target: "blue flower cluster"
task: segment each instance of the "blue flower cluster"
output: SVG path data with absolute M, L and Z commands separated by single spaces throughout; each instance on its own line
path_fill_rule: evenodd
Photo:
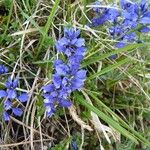
M 95 2 L 94 5 L 95 5 L 93 9 L 96 13 L 97 15 L 98 16 L 93 19 L 92 18 L 92 22 L 91 26 L 97 27 L 96 26 L 102 25 L 109 22 L 108 26 L 107 27 L 109 28 L 109 32 L 112 38 L 119 41 L 115 46 L 118 48 L 122 48 L 129 44 L 129 43 L 138 42 L 139 42 L 139 38 L 135 29 L 138 29 L 138 33 L 139 32 L 147 33 L 150 32 L 150 12 L 148 2 L 147 0 L 141 0 L 141 2 L 139 3 L 128 0 L 120 0 L 120 7 L 115 5 L 107 6 L 109 7 L 103 7 L 102 3 L 100 2 Z
M 21 116 L 23 112 L 24 111 L 20 108 L 16 106 L 15 106 L 14 102 L 16 102 L 13 100 L 17 99 L 22 103 L 27 101 L 28 99 L 28 94 L 26 93 L 18 93 L 16 89 L 18 86 L 18 81 L 19 83 L 18 79 L 14 79 L 14 81 L 10 76 L 5 84 L 6 90 L 0 90 L 0 98 L 3 98 L 4 100 L 4 112 L 3 116 L 5 121 L 9 121 L 10 120 L 10 116 L 12 113 L 16 116 Z
M 1 64 L 0 67 L 0 74 L 3 74 L 8 73 L 8 69 L 5 65 Z
M 44 94 L 44 101 L 46 109 L 47 115 L 48 116 L 52 116 L 56 111 L 56 106 L 58 105 L 62 107 L 70 107 L 72 104 L 70 100 L 68 100 L 69 97 L 72 91 L 79 90 L 84 86 L 84 82 L 86 79 L 86 70 L 84 70 L 80 68 L 80 64 L 84 57 L 86 50 L 87 50 L 85 46 L 85 41 L 84 39 L 79 37 L 80 35 L 80 30 L 77 30 L 73 28 L 65 28 L 64 31 L 64 37 L 61 38 L 56 44 L 56 48 L 58 52 L 59 53 L 63 53 L 65 57 L 65 61 L 61 59 L 57 59 L 54 64 L 55 72 L 52 79 L 52 83 L 42 87 Z

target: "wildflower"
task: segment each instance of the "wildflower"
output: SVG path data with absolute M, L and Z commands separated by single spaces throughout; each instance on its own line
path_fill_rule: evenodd
M 27 93 L 23 93 L 19 94 L 16 88 L 18 87 L 18 81 L 19 83 L 18 79 L 14 79 L 14 81 L 10 76 L 5 84 L 6 90 L 0 90 L 0 98 L 3 98 L 4 100 L 4 111 L 3 116 L 5 121 L 9 121 L 10 119 L 10 113 L 7 111 L 11 111 L 15 116 L 21 116 L 23 112 L 23 110 L 22 109 L 17 107 L 13 105 L 13 101 L 16 99 L 17 99 L 21 102 L 26 102 L 28 99 L 28 95 Z
M 0 74 L 3 74 L 8 72 L 8 68 L 4 65 L 1 64 L 0 67 Z
M 78 145 L 76 140 L 74 138 L 71 142 L 71 146 L 73 150 L 78 150 Z
M 53 74 L 52 83 L 42 87 L 44 100 L 47 116 L 51 117 L 56 111 L 56 108 L 59 104 L 59 106 L 69 108 L 72 104 L 72 103 L 69 99 L 71 93 L 76 90 L 80 90 L 84 85 L 84 82 L 86 78 L 86 71 L 82 69 L 80 69 L 80 64 L 84 57 L 86 50 L 85 44 L 85 40 L 84 39 L 79 37 L 80 33 L 80 30 L 76 30 L 73 28 L 65 28 L 64 31 L 64 37 L 58 40 L 56 44 L 56 48 L 59 54 L 61 52 L 66 56 L 67 60 L 65 61 L 58 59 L 54 62 L 55 73 Z
M 80 48 L 85 46 L 85 40 L 82 38 L 78 38 L 79 34 L 80 34 L 80 30 L 74 31 L 74 29 L 70 28 L 72 29 L 65 29 L 64 33 L 65 31 L 64 37 L 59 40 L 58 41 L 56 45 L 56 47 L 58 51 L 58 52 L 62 52 L 69 57 L 70 56 L 75 52 L 77 48 Z
M 146 33 L 150 32 L 150 27 L 143 27 L 140 31 L 144 33 Z
M 102 11 L 101 12 L 98 8 L 100 7 L 94 7 L 94 9 L 92 10 L 96 11 L 97 18 L 92 19 L 92 25 L 95 26 L 103 25 L 105 22 L 109 22 L 108 26 L 107 26 L 109 29 L 109 33 L 113 39 L 118 41 L 119 39 L 119 42 L 115 44 L 115 47 L 120 48 L 122 48 L 131 43 L 137 42 L 140 40 L 139 38 L 133 30 L 133 29 L 137 29 L 135 28 L 140 27 L 141 30 L 138 31 L 145 33 L 146 33 L 150 32 L 150 26 L 149 28 L 150 20 L 150 12 L 148 2 L 147 0 L 141 0 L 141 2 L 139 3 L 133 1 L 127 0 L 120 0 L 120 6 L 122 7 L 112 5 L 112 7 L 106 7 L 106 9 Z M 102 3 L 95 3 L 95 5 L 97 5 L 101 7 Z
M 99 15 L 99 16 L 94 18 L 93 20 L 92 18 L 92 26 L 96 26 L 94 27 L 101 25 L 103 25 L 106 21 L 113 22 L 117 22 L 118 18 L 120 15 L 120 11 L 116 8 L 111 8 L 107 7 L 109 8 L 105 8 L 105 12 L 104 10 L 103 13 Z

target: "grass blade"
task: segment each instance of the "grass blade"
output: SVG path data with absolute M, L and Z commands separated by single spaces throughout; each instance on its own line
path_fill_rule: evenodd
M 87 108 L 91 111 L 92 111 L 97 114 L 100 118 L 111 126 L 115 129 L 119 131 L 121 134 L 130 139 L 136 143 L 138 143 L 138 142 L 134 136 L 135 135 L 133 135 L 124 128 L 122 127 L 115 121 L 104 113 L 95 107 L 90 104 L 86 102 L 82 96 L 78 94 L 76 94 L 77 101 L 81 104 Z
M 116 63 L 114 63 L 114 64 L 109 66 L 98 72 L 92 75 L 88 78 L 90 80 L 95 78 L 103 74 L 108 73 L 108 72 L 113 70 L 126 63 L 132 60 L 130 58 L 126 58 Z

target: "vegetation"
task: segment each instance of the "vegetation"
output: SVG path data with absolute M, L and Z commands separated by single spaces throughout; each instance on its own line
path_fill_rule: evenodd
M 11 110 L 10 120 L 4 119 L 3 115 L 5 102 L 4 97 L 0 94 L 0 149 L 21 149 L 61 150 L 96 150 L 100 149 L 113 150 L 150 150 L 150 68 L 150 47 L 149 43 L 150 39 L 149 33 L 141 33 L 136 31 L 142 42 L 137 43 L 133 42 L 122 48 L 116 48 L 114 45 L 118 39 L 112 39 L 108 31 L 108 24 L 92 27 L 89 25 L 95 14 L 90 6 L 95 1 L 89 0 L 66 0 L 62 1 L 58 0 L 2 0 L 0 3 L 0 64 L 6 66 L 10 71 L 2 72 L 0 76 L 0 90 L 5 90 L 5 84 L 10 76 L 18 78 L 19 82 L 15 89 L 19 94 L 28 93 L 28 98 L 23 97 L 21 103 L 15 95 L 12 105 L 13 108 L 19 107 L 24 111 L 20 112 Z M 51 83 L 53 79 L 53 75 L 55 71 L 54 62 L 58 57 L 64 58 L 66 57 L 58 52 L 55 45 L 64 35 L 64 27 L 80 29 L 81 33 L 80 37 L 85 39 L 85 43 L 87 50 L 81 65 L 81 69 L 87 70 L 87 76 L 84 87 L 80 90 L 73 91 L 70 96 L 70 101 L 72 102 L 72 106 L 68 108 L 57 106 L 57 110 L 52 117 L 47 117 L 45 110 L 44 100 L 42 87 Z M 109 0 L 105 2 L 105 6 L 109 6 L 113 1 Z

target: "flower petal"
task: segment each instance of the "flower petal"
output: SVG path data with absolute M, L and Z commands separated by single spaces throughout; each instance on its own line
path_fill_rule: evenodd
M 150 27 L 143 27 L 141 30 L 141 32 L 145 33 L 149 33 L 150 31 Z
M 81 79 L 85 79 L 86 77 L 86 75 L 87 71 L 82 69 L 83 70 L 79 70 L 76 74 L 76 77 Z
M 60 99 L 59 104 L 63 107 L 67 107 L 67 108 L 71 106 L 72 104 L 72 102 L 66 99 Z
M 7 100 L 4 102 L 4 106 L 5 110 L 10 110 L 12 106 L 13 105 L 11 101 Z
M 53 84 L 49 84 L 47 85 L 42 87 L 42 89 L 44 93 L 51 92 L 55 90 L 55 86 Z
M 17 98 L 22 102 L 26 102 L 27 101 L 29 97 L 27 93 L 23 93 Z
M 142 19 L 141 17 L 140 23 L 145 24 L 150 24 L 150 17 L 143 17 Z
M 61 76 L 57 74 L 54 74 L 53 77 L 53 82 L 57 90 L 57 88 L 60 88 L 62 81 Z
M 7 95 L 9 99 L 15 99 L 17 95 L 16 90 L 12 89 L 8 89 L 7 92 L 8 95 Z
M 115 46 L 115 47 L 119 48 L 123 48 L 127 45 L 123 42 L 118 42 Z
M 23 113 L 22 109 L 20 108 L 13 108 L 12 110 L 15 115 L 17 116 L 21 116 Z
M 7 92 L 3 90 L 0 90 L 0 98 L 8 97 L 7 96 Z
M 10 121 L 10 115 L 6 112 L 4 112 L 3 115 L 4 120 L 6 121 Z

